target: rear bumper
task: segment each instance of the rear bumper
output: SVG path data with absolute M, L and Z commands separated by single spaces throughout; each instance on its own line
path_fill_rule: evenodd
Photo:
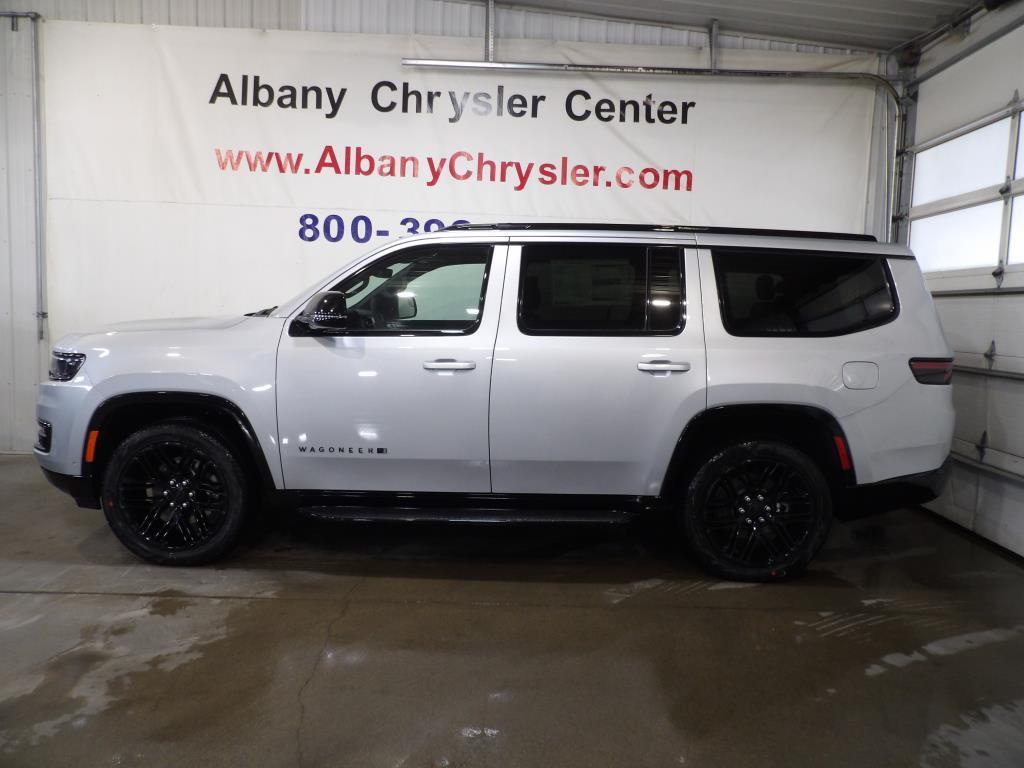
M 853 490 L 862 507 L 878 511 L 922 504 L 937 498 L 944 490 L 948 482 L 951 470 L 951 457 L 947 456 L 940 468 L 926 472 L 897 477 L 875 483 L 858 486 Z
M 96 509 L 100 508 L 99 500 L 91 483 L 88 478 L 63 474 L 44 468 L 42 470 L 47 480 L 55 487 L 73 497 L 79 507 Z

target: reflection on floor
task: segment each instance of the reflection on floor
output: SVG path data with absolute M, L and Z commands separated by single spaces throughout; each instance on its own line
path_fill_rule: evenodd
M 144 566 L 117 544 L 98 511 L 82 510 L 46 484 L 30 458 L 0 458 L 0 765 L 471 766 L 883 766 L 1024 766 L 1024 569 L 1021 562 L 921 510 L 903 510 L 836 526 L 816 565 L 795 584 L 744 586 L 710 579 L 675 550 L 662 528 L 503 527 L 285 523 L 254 533 L 231 559 L 214 568 L 168 569 Z

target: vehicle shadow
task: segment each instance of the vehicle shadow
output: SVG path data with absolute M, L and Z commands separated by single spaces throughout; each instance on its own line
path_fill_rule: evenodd
M 577 523 L 522 523 L 484 524 L 433 522 L 376 522 L 326 521 L 281 512 L 264 514 L 264 519 L 249 528 L 240 546 L 224 565 L 264 570 L 305 570 L 341 575 L 423 578 L 582 582 L 634 581 L 653 578 L 676 579 L 708 579 L 689 557 L 670 523 L 662 520 L 641 520 L 623 524 Z

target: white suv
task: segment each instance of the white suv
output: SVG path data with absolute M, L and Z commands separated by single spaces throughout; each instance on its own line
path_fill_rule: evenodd
M 135 554 L 158 564 L 206 563 L 228 550 L 260 497 L 325 517 L 475 520 L 621 520 L 648 509 L 675 515 L 695 558 L 714 575 L 765 581 L 795 575 L 805 567 L 825 540 L 834 508 L 864 489 L 921 490 L 918 499 L 934 497 L 942 484 L 952 435 L 951 354 L 911 251 L 863 236 L 687 227 L 510 224 L 461 226 L 388 244 L 283 305 L 241 317 L 124 324 L 62 339 L 53 352 L 50 380 L 39 387 L 37 458 L 50 480 L 86 507 L 102 507 L 114 532 Z

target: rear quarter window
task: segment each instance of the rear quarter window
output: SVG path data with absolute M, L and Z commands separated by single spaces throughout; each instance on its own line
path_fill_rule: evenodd
M 724 327 L 733 336 L 782 336 L 799 337 L 836 336 L 854 333 L 890 322 L 898 313 L 898 302 L 886 260 L 878 256 L 808 251 L 782 251 L 762 249 L 716 249 L 712 253 Z

